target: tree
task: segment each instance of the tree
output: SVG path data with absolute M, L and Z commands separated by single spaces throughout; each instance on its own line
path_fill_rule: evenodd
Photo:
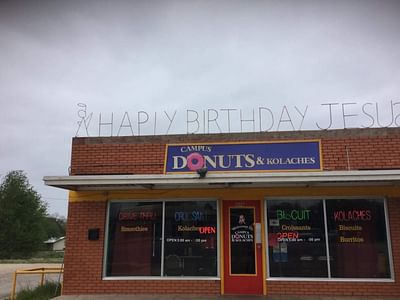
M 10 171 L 4 178 L 0 186 L 0 258 L 14 258 L 29 257 L 42 246 L 43 241 L 46 237 L 43 224 L 47 209 L 46 204 L 42 201 L 40 196 L 29 183 L 27 177 L 23 171 Z
M 66 219 L 62 216 L 60 216 L 56 214 L 53 214 L 46 217 L 44 221 L 44 227 L 47 239 L 48 238 L 56 238 L 60 237 L 65 236 L 66 226 Z

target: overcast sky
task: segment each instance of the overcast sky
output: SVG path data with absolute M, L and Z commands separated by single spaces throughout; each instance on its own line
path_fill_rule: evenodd
M 67 192 L 43 186 L 42 177 L 49 175 L 67 175 L 70 162 L 71 139 L 76 133 L 79 119 L 77 103 L 86 103 L 88 112 L 93 112 L 92 129 L 94 135 L 99 112 L 107 119 L 111 112 L 115 113 L 116 123 L 120 123 L 125 112 L 129 112 L 132 124 L 138 112 L 158 113 L 158 117 L 177 111 L 182 119 L 187 109 L 202 110 L 228 108 L 242 109 L 246 113 L 263 106 L 274 112 L 274 130 L 285 106 L 284 119 L 292 118 L 296 131 L 301 121 L 295 107 L 302 111 L 309 105 L 307 124 L 301 129 L 315 129 L 315 120 L 328 125 L 323 103 L 357 103 L 346 108 L 349 114 L 359 114 L 363 104 L 368 103 L 367 109 L 372 115 L 377 103 L 384 120 L 391 120 L 391 103 L 400 102 L 400 1 L 350 1 L 148 1 L 0 1 L 0 173 L 3 177 L 8 171 L 18 169 L 26 171 L 31 183 L 48 203 L 50 213 L 67 214 Z M 372 122 L 365 115 L 348 119 L 351 127 L 371 126 Z M 187 123 L 175 123 L 172 132 L 185 132 Z M 290 122 L 281 123 L 281 130 L 292 130 Z M 343 124 L 339 122 L 334 127 L 343 129 Z M 400 105 L 393 108 L 400 113 Z M 233 116 L 233 124 L 238 118 Z

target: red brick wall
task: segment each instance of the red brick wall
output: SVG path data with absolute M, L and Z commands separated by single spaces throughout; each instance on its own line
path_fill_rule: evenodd
M 214 280 L 140 280 L 102 280 L 103 264 L 104 239 L 106 210 L 106 202 L 78 202 L 76 203 L 69 203 L 67 237 L 65 259 L 64 282 L 63 294 L 67 295 L 88 294 L 97 294 L 101 293 L 110 294 L 132 294 L 136 293 L 145 294 L 159 293 L 178 294 L 205 294 L 216 295 L 220 294 L 220 280 Z M 96 241 L 88 241 L 88 228 L 100 228 L 100 238 Z
M 391 169 L 400 168 L 400 128 L 386 128 L 384 129 L 352 129 L 344 130 L 265 133 L 189 135 L 136 137 L 124 137 L 74 138 L 72 147 L 71 170 L 71 175 L 108 174 L 152 174 L 163 173 L 163 167 L 165 156 L 165 144 L 170 143 L 189 143 L 212 142 L 243 141 L 266 141 L 289 140 L 321 139 L 324 170 L 347 170 L 349 164 L 351 169 Z

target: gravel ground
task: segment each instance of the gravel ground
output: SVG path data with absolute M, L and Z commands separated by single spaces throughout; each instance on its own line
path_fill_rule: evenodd
M 14 271 L 19 270 L 31 269 L 36 268 L 48 268 L 61 267 L 61 264 L 46 264 L 40 263 L 38 264 L 0 264 L 0 300 L 7 299 L 10 295 L 12 286 L 13 276 Z M 40 282 L 40 275 L 17 275 L 17 291 L 23 288 L 28 287 L 33 288 L 37 286 Z M 45 279 L 57 281 L 59 276 L 58 274 L 49 274 L 45 275 Z

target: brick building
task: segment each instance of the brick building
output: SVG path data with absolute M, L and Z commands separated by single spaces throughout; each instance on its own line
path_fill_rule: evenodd
M 321 131 L 120 137 L 89 137 L 72 139 L 70 176 L 45 177 L 43 181 L 48 185 L 70 190 L 63 294 L 158 294 L 226 294 L 384 296 L 400 296 L 400 128 Z

